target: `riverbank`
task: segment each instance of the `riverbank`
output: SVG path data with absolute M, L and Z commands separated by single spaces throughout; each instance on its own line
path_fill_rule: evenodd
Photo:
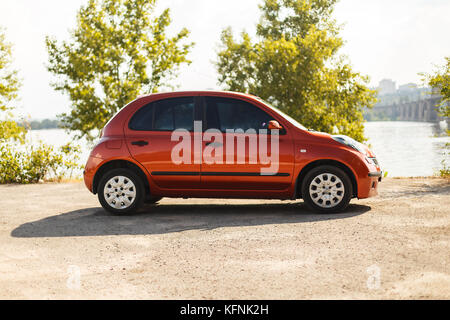
M 381 184 L 379 197 L 363 200 L 353 200 L 347 212 L 333 215 L 320 215 L 309 212 L 301 201 L 280 201 L 197 199 L 163 199 L 160 205 L 146 207 L 141 213 L 123 217 L 110 216 L 100 207 L 96 197 L 88 192 L 82 183 L 50 183 L 34 185 L 1 185 L 0 190 L 4 196 L 0 213 L 0 240 L 2 247 L 0 258 L 0 299 L 66 299 L 70 298 L 105 299 L 312 299 L 337 298 L 450 299 L 450 180 L 435 178 L 387 178 Z

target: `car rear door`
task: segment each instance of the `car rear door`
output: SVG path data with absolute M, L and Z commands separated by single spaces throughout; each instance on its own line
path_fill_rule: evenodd
M 161 188 L 169 188 L 184 189 L 199 188 L 200 182 L 200 163 L 194 163 L 194 152 L 189 153 L 190 160 L 182 163 L 174 163 L 174 159 L 172 159 L 172 151 L 179 141 L 172 141 L 172 134 L 175 129 L 183 129 L 188 131 L 186 138 L 188 139 L 192 149 L 194 141 L 193 137 L 194 133 L 195 105 L 196 97 L 192 96 L 186 97 L 168 98 L 153 102 L 140 108 L 131 118 L 125 129 L 126 141 L 132 157 L 143 165 L 148 171 L 152 177 L 153 181 Z

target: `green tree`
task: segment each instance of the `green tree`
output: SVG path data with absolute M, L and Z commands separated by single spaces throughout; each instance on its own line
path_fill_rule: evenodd
M 12 53 L 11 44 L 7 42 L 3 29 L 0 28 L 0 143 L 3 143 L 10 139 L 13 139 L 23 141 L 25 136 L 25 129 L 19 126 L 16 122 L 12 120 L 12 115 L 11 111 L 15 108 L 11 104 L 17 97 L 20 86 L 20 81 L 17 74 L 17 71 L 12 69 Z
M 432 74 L 421 74 L 424 78 L 425 82 L 431 87 L 439 92 L 442 97 L 440 105 L 439 104 L 440 110 L 440 114 L 444 117 L 450 117 L 450 57 L 446 57 L 446 64 L 440 67 Z
M 17 71 L 12 69 L 12 62 L 11 45 L 6 41 L 4 32 L 0 28 L 0 184 L 9 183 L 31 183 L 38 182 L 52 175 L 52 179 L 59 180 L 67 175 L 72 176 L 73 170 L 77 170 L 81 167 L 76 163 L 79 159 L 80 148 L 69 144 L 63 146 L 58 150 L 44 144 L 32 145 L 26 141 L 27 128 L 23 125 L 19 125 L 13 117 L 12 111 L 14 110 L 13 101 L 17 99 L 20 86 L 20 82 L 17 75 Z
M 363 107 L 371 108 L 376 100 L 376 93 L 366 86 L 368 78 L 352 70 L 345 56 L 338 53 L 344 42 L 339 36 L 340 28 L 332 17 L 334 6 L 337 0 L 266 0 L 260 7 L 262 15 L 256 31 L 257 39 L 253 42 L 248 33 L 242 32 L 240 42 L 234 39 L 231 28 L 225 29 L 221 37 L 222 44 L 216 64 L 219 74 L 219 82 L 230 90 L 252 93 L 268 101 L 293 117 L 306 126 L 320 131 L 341 133 L 348 135 L 360 141 L 364 140 L 363 131 Z
M 421 73 L 424 78 L 423 79 L 426 84 L 438 92 L 441 96 L 441 101 L 439 105 L 439 113 L 441 116 L 449 118 L 450 116 L 450 57 L 445 57 L 446 63 L 438 68 L 435 72 L 431 74 Z M 442 167 L 437 173 L 442 177 L 450 178 L 450 167 L 448 167 L 445 159 L 441 161 Z M 450 155 L 450 144 L 446 143 L 443 147 L 443 152 L 445 157 L 448 158 Z M 450 130 L 447 130 L 447 135 L 450 135 Z
M 90 0 L 87 5 L 80 9 L 77 16 L 77 26 L 71 33 L 71 40 L 60 43 L 48 37 L 46 41 L 49 57 L 48 70 L 58 77 L 58 81 L 52 84 L 55 89 L 68 95 L 72 103 L 72 112 L 60 115 L 63 127 L 70 130 L 77 130 L 79 138 L 83 136 L 90 140 L 94 139 L 91 130 L 102 128 L 106 123 L 120 108 L 141 94 L 156 92 L 172 78 L 181 64 L 190 62 L 186 57 L 193 44 L 185 41 L 189 34 L 188 29 L 183 29 L 173 37 L 168 36 L 166 30 L 171 21 L 168 8 L 158 16 L 154 16 L 156 0 Z

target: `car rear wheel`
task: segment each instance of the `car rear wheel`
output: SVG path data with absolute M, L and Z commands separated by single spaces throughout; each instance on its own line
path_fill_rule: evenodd
M 125 214 L 137 211 L 141 206 L 143 202 L 145 194 L 144 186 L 142 180 L 132 171 L 128 169 L 113 169 L 105 174 L 101 179 L 98 190 L 98 197 L 101 204 L 104 209 L 115 214 Z
M 351 200 L 353 192 L 351 180 L 343 170 L 333 166 L 320 166 L 311 170 L 305 177 L 302 184 L 302 196 L 307 206 L 314 211 L 324 213 L 333 213 L 345 210 Z

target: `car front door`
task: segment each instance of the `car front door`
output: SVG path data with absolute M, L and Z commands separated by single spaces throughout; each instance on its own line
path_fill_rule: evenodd
M 288 188 L 291 184 L 294 166 L 293 143 L 286 131 L 275 137 L 260 130 L 267 131 L 269 121 L 274 120 L 273 116 L 249 102 L 235 98 L 215 97 L 205 96 L 203 100 L 204 113 L 203 158 L 201 169 L 201 188 L 220 190 L 224 189 L 265 190 L 280 190 Z M 278 145 L 274 139 L 278 137 Z M 217 135 L 222 134 L 222 139 Z
M 153 102 L 139 109 L 131 118 L 128 125 L 125 129 L 126 139 L 128 147 L 133 158 L 142 164 L 148 171 L 152 177 L 153 181 L 161 188 L 169 188 L 184 189 L 199 188 L 200 180 L 200 163 L 194 163 L 194 153 L 189 153 L 190 161 L 185 161 L 181 163 L 175 162 L 172 155 L 172 151 L 179 142 L 178 140 L 172 141 L 172 134 L 175 129 L 182 129 L 187 131 L 189 143 L 192 149 L 194 141 L 193 136 L 195 105 L 196 97 L 181 97 L 177 98 L 170 98 Z

